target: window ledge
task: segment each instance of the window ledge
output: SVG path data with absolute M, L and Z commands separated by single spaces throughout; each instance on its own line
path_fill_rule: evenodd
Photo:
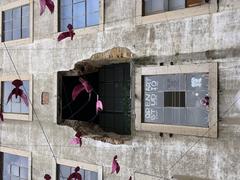
M 10 3 L 6 1 L 6 3 L 0 6 L 0 10 L 3 11 L 14 8 L 20 6 L 30 3 L 33 3 L 33 0 L 17 0 L 19 1 L 12 2 Z
M 8 113 L 3 113 L 3 115 L 4 119 L 11 120 L 27 121 L 32 121 L 32 120 L 31 116 L 27 114 L 23 114 L 11 113 L 12 114 Z
M 142 12 L 139 13 L 135 16 L 137 17 L 136 19 L 137 25 L 154 23 L 167 21 L 172 20 L 185 18 L 195 16 L 213 13 L 216 12 L 217 12 L 217 5 L 216 7 L 214 3 L 212 4 L 204 4 L 200 6 L 193 7 L 182 9 L 177 10 L 173 11 L 169 11 L 162 13 L 144 16 L 140 16 L 142 15 Z
M 211 127 L 211 128 L 194 127 L 188 126 L 179 126 L 173 125 L 157 124 L 145 123 L 141 123 L 141 125 L 140 126 L 136 126 L 136 130 L 143 131 L 159 132 L 164 133 L 170 133 L 184 135 L 190 135 L 202 137 L 208 137 L 217 138 L 217 135 L 216 128 Z M 215 125 L 217 126 L 217 122 Z
M 96 26 L 91 26 L 79 29 L 77 29 L 75 30 L 76 36 L 86 34 L 95 33 L 103 31 L 103 25 L 94 25 Z
M 27 38 L 23 39 L 13 40 L 1 42 L 2 44 L 5 43 L 7 47 L 8 46 L 16 46 L 29 44 L 33 42 L 32 38 Z
M 20 156 L 25 156 L 23 157 L 31 158 L 31 152 L 20 150 L 6 147 L 0 146 L 0 152 L 12 154 Z

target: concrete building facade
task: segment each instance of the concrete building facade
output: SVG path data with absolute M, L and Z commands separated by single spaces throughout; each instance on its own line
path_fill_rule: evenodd
M 143 16 L 143 0 L 99 0 L 99 16 L 98 25 L 84 28 L 74 29 L 76 34 L 72 40 L 68 39 L 58 42 L 57 38 L 60 33 L 59 29 L 60 1 L 54 0 L 55 10 L 52 15 L 47 8 L 41 17 L 38 0 L 1 0 L 0 4 L 1 16 L 1 37 L 0 58 L 1 100 L 2 112 L 5 110 L 7 96 L 4 83 L 19 78 L 28 82 L 23 89 L 27 92 L 29 103 L 28 110 L 25 114 L 23 104 L 20 113 L 4 112 L 4 121 L 0 125 L 0 152 L 12 154 L 27 158 L 27 179 L 42 180 L 45 174 L 49 174 L 56 180 L 59 172 L 57 164 L 74 167 L 78 166 L 82 169 L 97 173 L 98 180 L 124 180 L 130 177 L 135 180 L 182 179 L 198 179 L 235 180 L 239 179 L 240 157 L 239 144 L 240 130 L 240 106 L 238 102 L 240 85 L 240 80 L 238 76 L 240 72 L 240 3 L 236 0 L 212 0 L 197 6 Z M 64 118 L 63 105 L 63 82 L 69 83 L 64 77 L 70 76 L 92 78 L 88 74 L 98 72 L 102 67 L 114 65 L 115 71 L 122 64 L 129 64 L 129 83 L 127 100 L 129 107 L 122 112 L 128 112 L 129 121 L 122 123 L 115 116 L 114 127 L 128 124 L 127 133 L 111 132 L 106 132 L 94 123 L 83 122 Z M 145 77 L 164 74 L 177 74 L 178 79 L 182 73 L 187 77 L 189 73 L 208 73 L 207 93 L 210 99 L 209 107 L 204 110 L 207 114 L 207 120 L 196 127 L 186 120 L 187 126 L 183 126 L 181 119 L 170 124 L 162 123 L 144 123 L 144 113 L 146 109 Z M 23 6 L 29 4 L 29 37 L 6 41 L 6 14 L 7 10 Z M 69 140 L 74 136 L 76 131 L 80 131 L 84 134 L 82 147 L 69 144 Z M 111 174 L 112 159 L 116 154 L 121 168 L 119 174 Z M 11 100 L 13 109 L 13 104 L 22 104 L 22 100 Z M 181 118 L 181 112 L 172 116 Z M 181 106 L 179 102 L 168 106 Z M 180 98 L 181 93 L 174 95 Z M 181 83 L 179 79 L 179 87 L 181 91 Z M 25 12 L 22 7 L 22 17 Z M 93 76 L 93 82 L 98 77 Z M 104 127 L 108 129 L 106 121 Z

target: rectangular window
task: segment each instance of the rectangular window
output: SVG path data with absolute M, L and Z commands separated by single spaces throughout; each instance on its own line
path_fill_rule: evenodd
M 165 75 L 143 76 L 144 86 L 143 84 L 144 107 L 144 122 L 146 123 L 150 122 L 151 123 L 170 124 L 190 126 L 204 127 L 208 127 L 208 109 L 201 105 L 201 101 L 204 97 L 208 96 L 208 73 L 190 73 L 188 74 L 169 74 Z
M 20 74 L 21 80 L 20 79 L 19 81 L 17 76 L 2 76 L 0 79 L 0 84 L 1 96 L 0 94 L 1 100 L 1 107 L 0 107 L 3 114 L 5 120 L 17 120 L 28 121 L 32 121 L 32 108 L 31 104 L 32 100 L 32 76 L 28 74 Z M 16 98 L 16 93 L 15 95 L 16 89 L 17 91 L 16 85 L 19 85 L 18 90 L 22 95 L 20 98 L 19 94 Z
M 190 7 L 197 6 L 198 6 L 204 3 L 204 1 L 202 0 L 143 0 L 143 15 L 150 15 L 159 13 L 163 12 L 176 10 Z
M 59 15 L 60 16 L 59 21 L 60 24 L 59 29 L 60 32 L 65 31 L 67 30 L 67 26 L 68 24 L 72 24 L 75 29 L 98 25 L 99 23 L 99 0 L 60 0 L 60 4 Z
M 7 153 L 0 152 L 0 159 L 1 163 L 0 165 L 1 177 L 0 179 L 4 179 L 20 180 L 28 180 L 28 170 L 29 172 L 28 166 L 29 168 L 28 162 L 28 158 L 23 156 L 15 155 Z
M 136 90 L 135 107 L 136 117 L 135 126 L 137 130 L 142 130 L 190 135 L 213 137 L 217 137 L 217 64 L 211 64 L 185 65 L 154 67 L 145 67 L 137 68 L 136 75 Z M 210 132 L 206 133 L 207 129 Z
M 28 38 L 30 35 L 30 11 L 30 7 L 29 5 L 25 5 L 20 7 L 19 7 L 4 11 L 3 10 L 2 17 L 2 24 L 3 28 L 2 31 L 3 37 L 2 41 L 7 41 L 21 39 Z
M 11 113 L 24 114 L 28 114 L 29 112 L 29 106 L 26 105 L 21 97 L 19 95 L 16 99 L 15 95 L 12 95 L 10 100 L 7 103 L 9 96 L 15 87 L 12 83 L 11 81 L 2 81 L 2 106 L 3 113 Z M 29 82 L 28 80 L 24 80 L 23 82 L 23 86 L 18 87 L 29 97 Z
M 67 180 L 70 174 L 74 172 L 74 169 L 77 167 L 65 166 L 67 165 L 58 164 L 57 167 L 57 180 Z M 98 177 L 98 173 L 93 171 L 82 169 L 81 168 L 79 172 L 81 175 L 83 180 L 99 180 Z

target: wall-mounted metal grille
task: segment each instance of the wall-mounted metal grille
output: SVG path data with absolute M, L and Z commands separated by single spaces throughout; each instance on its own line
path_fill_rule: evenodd
M 131 125 L 130 120 L 130 114 L 131 108 L 130 110 L 131 105 L 130 96 L 130 64 L 116 64 L 112 65 L 105 66 L 100 70 L 99 75 L 99 93 L 103 101 L 104 106 L 104 110 L 99 116 L 99 121 L 100 125 L 104 130 L 116 132 L 120 134 L 130 134 Z

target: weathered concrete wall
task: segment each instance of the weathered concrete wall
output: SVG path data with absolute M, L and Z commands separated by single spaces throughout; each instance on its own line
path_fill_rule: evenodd
M 103 32 L 92 33 L 76 36 L 73 41 L 67 40 L 60 43 L 56 42 L 56 32 L 54 32 L 54 18 L 48 11 L 40 18 L 38 1 L 34 0 L 34 43 L 25 45 L 8 47 L 19 72 L 33 74 L 34 83 L 33 96 L 33 104 L 36 112 L 52 145 L 55 155 L 59 158 L 91 163 L 103 166 L 104 180 L 126 180 L 136 172 L 157 176 L 163 176 L 168 178 L 176 174 L 181 175 L 190 175 L 198 177 L 222 180 L 231 179 L 239 179 L 240 173 L 240 153 L 239 149 L 240 127 L 240 112 L 234 105 L 227 114 L 223 114 L 231 105 L 240 87 L 239 69 L 240 63 L 239 59 L 240 41 L 240 9 L 238 0 L 220 0 L 218 13 L 192 17 L 165 22 L 143 25 L 135 25 L 135 0 L 105 0 L 105 28 Z M 113 145 L 89 139 L 84 139 L 82 148 L 70 146 L 67 141 L 75 134 L 72 128 L 56 125 L 57 82 L 56 73 L 59 71 L 73 69 L 75 63 L 89 58 L 94 54 L 119 46 L 129 48 L 137 57 L 153 56 L 152 62 L 168 62 L 173 61 L 177 64 L 212 62 L 219 62 L 219 118 L 223 120 L 219 122 L 219 139 L 214 139 L 175 135 L 171 138 L 166 134 L 162 139 L 157 133 L 141 132 L 133 132 L 134 136 L 131 141 L 124 145 Z M 53 157 L 34 114 L 32 122 L 22 122 L 7 120 L 0 125 L 1 146 L 11 147 L 32 152 L 32 180 L 39 180 L 54 167 Z M 7 75 L 16 73 L 3 46 L 1 46 L 0 59 L 1 75 Z M 118 175 L 111 175 L 111 161 L 114 154 L 118 154 L 121 170 Z M 50 101 L 48 105 L 41 105 L 40 96 L 43 91 L 50 93 Z M 172 165 L 196 142 L 198 142 L 181 160 L 178 164 L 171 169 Z M 2 0 L 0 5 L 7 4 L 10 0 Z

